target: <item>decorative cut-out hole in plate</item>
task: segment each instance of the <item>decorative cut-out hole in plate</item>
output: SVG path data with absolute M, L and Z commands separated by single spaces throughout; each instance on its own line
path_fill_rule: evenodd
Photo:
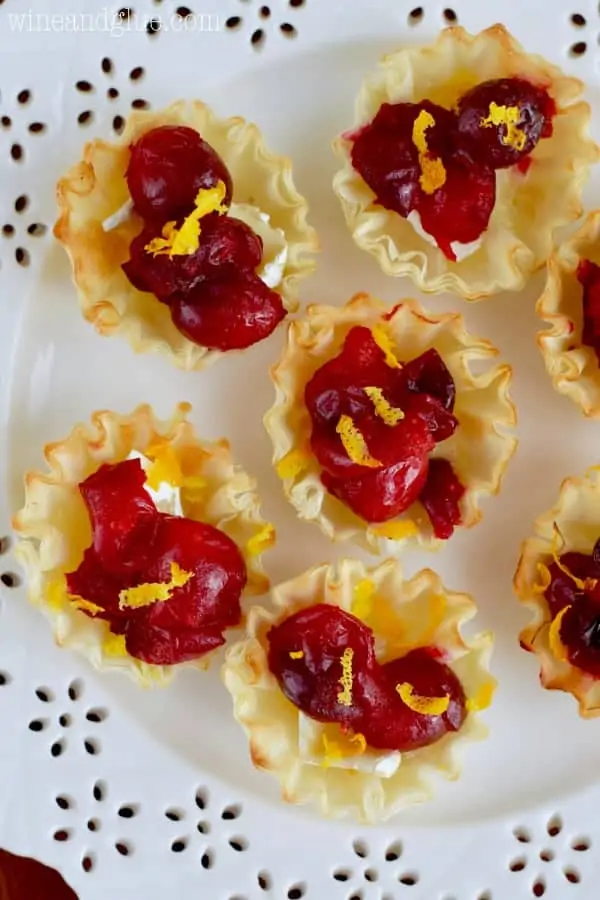
M 93 789 L 93 797 L 97 802 L 101 802 L 105 800 L 107 795 L 107 787 L 105 782 L 99 781 L 94 784 Z
M 181 838 L 171 843 L 171 851 L 174 853 L 180 853 L 186 850 L 188 843 L 187 838 Z
M 230 30 L 234 30 L 239 28 L 242 24 L 242 18 L 239 16 L 232 16 L 227 18 L 225 22 L 225 27 Z
M 86 718 L 89 723 L 99 724 L 105 721 L 108 717 L 108 710 L 104 708 L 94 708 L 87 711 Z
M 202 810 L 206 809 L 208 805 L 209 800 L 208 793 L 205 789 L 201 789 L 196 792 L 195 802 L 197 807 Z
M 393 862 L 399 859 L 402 854 L 403 850 L 403 845 L 399 841 L 390 845 L 387 849 L 385 853 L 385 860 L 388 862 Z
M 248 842 L 246 838 L 241 836 L 237 836 L 230 839 L 228 843 L 231 848 L 237 852 L 245 852 L 248 848 Z
M 100 820 L 93 818 L 95 819 L 90 819 L 87 823 L 87 827 L 90 832 L 95 833 L 99 831 L 101 827 Z
M 64 715 L 59 716 L 58 722 L 61 727 L 66 728 L 71 726 L 73 721 L 71 716 L 67 714 L 62 714 Z
M 36 719 L 30 722 L 28 726 L 29 730 L 35 733 L 39 733 L 46 729 L 48 725 L 47 720 Z
M 587 24 L 587 20 L 582 14 L 578 13 L 573 13 L 570 18 L 571 23 L 576 27 L 583 27 Z
M 298 884 L 293 886 L 288 890 L 287 895 L 288 900 L 300 900 L 305 896 L 306 892 L 306 884 Z
M 587 49 L 587 43 L 583 41 L 578 41 L 571 45 L 569 49 L 569 55 L 572 57 L 581 57 L 586 53 Z
M 131 819 L 135 817 L 139 814 L 139 806 L 133 804 L 129 804 L 119 808 L 118 815 L 122 818 L 127 819 Z
M 419 874 L 416 872 L 410 872 L 402 874 L 398 877 L 398 881 L 403 885 L 409 887 L 416 886 L 419 881 Z
M 272 883 L 270 874 L 265 871 L 260 871 L 257 876 L 257 881 L 260 889 L 264 891 L 270 891 Z
M 221 814 L 221 818 L 225 820 L 233 820 L 238 818 L 241 814 L 242 810 L 242 806 L 239 804 L 235 804 L 227 807 L 223 810 Z
M 201 834 L 205 835 L 209 834 L 211 829 L 210 827 L 210 823 L 206 821 L 199 821 L 196 826 L 197 831 Z
M 40 701 L 45 703 L 49 703 L 53 702 L 55 698 L 53 693 L 50 688 L 43 687 L 39 687 L 35 692 L 37 697 Z
M 64 795 L 60 795 L 55 798 L 56 805 L 62 810 L 65 811 L 70 809 L 74 807 L 74 801 L 70 798 Z
M 133 847 L 130 843 L 123 841 L 119 841 L 115 843 L 115 848 L 119 855 L 126 857 L 132 855 L 133 851 Z
M 572 884 L 577 884 L 581 882 L 581 876 L 578 870 L 571 866 L 563 869 L 563 873 L 567 881 Z
M 524 857 L 513 859 L 513 860 L 509 862 L 509 868 L 511 872 L 515 873 L 523 871 L 527 865 L 527 859 Z
M 364 878 L 369 882 L 373 883 L 377 881 L 379 877 L 379 873 L 374 868 L 367 868 L 364 873 Z
M 158 35 L 160 31 L 162 26 L 161 22 L 159 18 L 152 18 L 147 22 L 146 27 L 146 32 L 150 37 L 154 37 Z
M 89 755 L 93 756 L 97 755 L 101 752 L 101 748 L 99 742 L 95 739 L 86 739 L 84 742 L 84 746 L 85 750 Z
M 71 701 L 74 702 L 78 701 L 82 696 L 84 687 L 83 683 L 80 679 L 76 679 L 69 685 L 68 692 L 68 696 Z
M 408 17 L 408 24 L 413 26 L 419 24 L 423 19 L 425 14 L 423 7 L 415 7 L 409 12 Z
M 534 897 L 538 898 L 544 896 L 546 892 L 546 885 L 543 879 L 537 879 L 532 886 L 532 893 Z
M 95 864 L 95 857 L 91 854 L 86 854 L 82 859 L 81 865 L 84 872 L 89 873 L 94 870 Z
M 513 834 L 519 843 L 530 843 L 532 839 L 532 835 L 530 831 L 526 828 L 519 826 L 513 830 Z
M 212 868 L 214 861 L 212 853 L 209 849 L 201 856 L 201 864 L 204 869 L 208 869 Z
M 72 836 L 72 834 L 69 830 L 65 829 L 60 830 L 55 832 L 53 836 L 54 841 L 59 842 L 66 842 L 70 840 Z
M 182 820 L 185 816 L 185 812 L 181 810 L 172 808 L 165 811 L 165 817 L 171 821 L 176 822 Z
M 64 741 L 60 740 L 61 741 L 57 741 L 51 745 L 50 752 L 52 757 L 57 758 L 63 754 L 65 750 L 65 745 Z
M 562 818 L 558 815 L 556 815 L 551 818 L 547 824 L 547 832 L 550 837 L 557 837 L 562 831 L 563 827 L 563 823 Z
M 11 676 L 6 672 L 0 670 L 0 687 L 8 686 L 11 682 Z
M 451 8 L 445 8 L 442 14 L 444 19 L 448 24 L 453 25 L 457 24 L 458 20 L 458 16 L 456 12 Z
M 555 859 L 555 855 L 553 851 L 549 849 L 543 849 L 540 853 L 540 858 L 543 862 L 547 862 L 547 863 L 551 862 Z
M 0 575 L 0 580 L 5 587 L 10 588 L 15 588 L 20 586 L 22 582 L 20 576 L 12 572 L 5 572 Z M 22 248 L 17 248 L 15 252 L 15 256 L 18 262 L 23 265 L 28 265 L 29 261 L 29 255 L 27 251 Z
M 573 839 L 571 843 L 571 847 L 574 851 L 579 852 L 585 852 L 591 849 L 591 840 L 587 837 L 578 837 Z
M 368 846 L 364 841 L 360 840 L 355 840 L 352 845 L 354 852 L 358 857 L 362 859 L 367 858 L 369 854 L 369 850 Z

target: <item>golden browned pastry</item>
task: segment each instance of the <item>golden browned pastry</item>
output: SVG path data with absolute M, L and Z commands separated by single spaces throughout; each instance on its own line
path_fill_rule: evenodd
M 317 248 L 316 232 L 307 223 L 307 204 L 294 185 L 291 160 L 268 151 L 258 127 L 238 117 L 219 119 L 200 101 L 179 101 L 160 111 L 133 111 L 118 141 L 95 140 L 85 146 L 83 158 L 58 183 L 59 218 L 54 231 L 71 258 L 81 311 L 101 335 L 123 335 L 136 352 L 157 352 L 169 357 L 176 366 L 188 370 L 201 368 L 225 351 L 245 348 L 269 335 L 288 311 L 296 309 L 299 282 L 315 268 L 312 255 Z
M 499 491 L 501 480 L 518 442 L 509 432 L 517 417 L 508 393 L 512 369 L 507 365 L 493 365 L 475 374 L 471 364 L 492 358 L 498 353 L 489 342 L 469 335 L 459 314 L 429 314 L 414 300 L 403 300 L 390 309 L 367 294 L 358 294 L 343 307 L 309 306 L 305 317 L 290 324 L 284 356 L 271 370 L 277 396 L 264 421 L 274 446 L 273 462 L 287 496 L 301 518 L 318 523 L 326 535 L 337 540 L 353 539 L 372 551 L 390 551 L 393 542 L 416 541 L 430 549 L 451 536 L 455 527 L 472 527 L 481 519 L 480 498 Z
M 225 641 L 224 630 L 242 623 L 241 596 L 262 594 L 270 585 L 262 569 L 261 555 L 275 540 L 275 529 L 261 517 L 254 480 L 233 463 L 227 441 L 208 443 L 197 438 L 188 417 L 190 406 L 181 402 L 170 421 L 159 421 L 148 404 L 140 406 L 127 416 L 104 410 L 93 414 L 89 425 L 78 424 L 65 439 L 45 446 L 46 471 L 30 471 L 25 476 L 25 502 L 12 521 L 20 540 L 16 551 L 26 573 L 30 600 L 48 616 L 58 645 L 81 652 L 98 669 L 124 671 L 143 686 L 168 683 L 183 664 L 204 667 L 208 656 Z
M 598 324 L 600 307 L 596 308 L 595 297 L 600 297 L 600 211 L 589 214 L 577 232 L 554 252 L 549 260 L 545 288 L 536 305 L 536 310 L 541 319 L 552 327 L 538 334 L 537 341 L 543 356 L 546 369 L 556 390 L 576 403 L 585 415 L 596 418 L 600 416 L 600 369 L 598 359 L 600 344 Z
M 532 613 L 531 621 L 520 633 L 521 646 L 537 655 L 540 663 L 540 681 L 544 688 L 571 693 L 578 702 L 580 714 L 585 718 L 600 716 L 600 618 L 598 611 L 600 592 L 600 467 L 592 467 L 580 478 L 568 478 L 563 481 L 557 502 L 551 509 L 538 517 L 534 523 L 532 536 L 524 542 L 514 580 L 515 591 L 519 599 Z
M 285 802 L 315 804 L 323 815 L 334 817 L 350 816 L 369 823 L 385 820 L 403 808 L 432 797 L 430 777 L 433 771 L 453 780 L 459 778 L 463 745 L 486 736 L 487 730 L 476 713 L 490 704 L 496 682 L 487 670 L 492 642 L 489 632 L 465 640 L 460 629 L 476 612 L 469 596 L 447 591 L 434 571 L 424 570 L 405 582 L 399 562 L 389 560 L 370 570 L 357 560 L 346 559 L 334 566 L 321 565 L 273 589 L 273 612 L 259 607 L 250 610 L 246 638 L 228 649 L 223 670 L 224 681 L 233 698 L 235 716 L 249 738 L 253 764 L 278 778 Z
M 556 230 L 578 218 L 582 211 L 581 190 L 591 164 L 599 159 L 599 149 L 587 134 L 591 114 L 589 105 L 581 99 L 584 84 L 538 56 L 526 52 L 501 24 L 471 35 L 461 27 L 445 28 L 431 45 L 405 47 L 384 57 L 375 72 L 366 79 L 356 101 L 354 125 L 334 141 L 334 150 L 341 164 L 333 184 L 355 243 L 374 256 L 386 275 L 411 277 L 421 290 L 429 292 L 452 291 L 471 301 L 505 290 L 519 290 L 552 253 Z

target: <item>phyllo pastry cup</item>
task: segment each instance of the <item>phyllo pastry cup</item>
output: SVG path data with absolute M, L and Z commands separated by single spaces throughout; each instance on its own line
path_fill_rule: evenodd
M 454 780 L 460 776 L 463 745 L 486 736 L 487 730 L 476 713 L 490 704 L 496 683 L 487 668 L 493 639 L 488 632 L 466 640 L 461 633 L 462 625 L 476 613 L 470 596 L 446 590 L 437 575 L 427 568 L 405 582 L 399 562 L 389 560 L 370 570 L 357 560 L 346 559 L 333 566 L 320 565 L 274 589 L 272 596 L 274 612 L 256 606 L 249 613 L 246 639 L 229 647 L 222 672 L 224 681 L 233 698 L 235 717 L 249 737 L 251 758 L 255 766 L 274 775 L 280 782 L 285 802 L 314 805 L 328 818 L 349 816 L 368 824 L 383 821 L 407 806 L 432 798 L 434 789 L 430 776 L 435 773 Z M 324 724 L 303 714 L 284 694 L 269 667 L 269 630 L 299 611 L 309 609 L 316 604 L 330 604 L 356 616 L 374 632 L 377 663 L 386 663 L 419 648 L 428 648 L 441 657 L 461 683 L 464 693 L 465 715 L 460 729 L 448 732 L 434 743 L 404 753 L 369 749 L 361 735 L 349 733 L 336 724 Z
M 233 184 L 232 202 L 252 213 L 252 223 L 263 242 L 263 268 L 256 273 L 265 281 L 267 269 L 277 269 L 276 283 L 268 282 L 281 297 L 285 311 L 297 309 L 299 282 L 314 270 L 313 254 L 317 248 L 316 232 L 307 223 L 308 205 L 294 185 L 291 159 L 270 152 L 258 127 L 240 117 L 220 119 L 203 102 L 181 100 L 160 111 L 133 111 L 119 139 L 112 142 L 97 139 L 85 145 L 83 157 L 58 183 L 57 193 L 60 215 L 54 230 L 70 258 L 82 313 L 102 336 L 122 335 L 136 352 L 156 352 L 168 357 L 175 366 L 187 370 L 201 369 L 223 353 L 218 349 L 202 346 L 189 339 L 173 323 L 168 306 L 151 293 L 136 289 L 120 267 L 129 259 L 131 240 L 142 231 L 143 219 L 132 209 L 126 174 L 130 158 L 130 147 L 149 131 L 165 126 L 184 126 L 194 129 L 218 153 L 228 170 Z
M 598 316 L 591 302 L 588 309 L 584 308 L 584 285 L 578 276 L 585 263 L 600 264 L 600 212 L 596 211 L 589 214 L 577 232 L 557 249 L 549 259 L 545 288 L 536 305 L 536 312 L 550 328 L 537 334 L 537 342 L 543 356 L 546 368 L 555 389 L 575 402 L 586 416 L 596 418 L 600 416 L 600 373 L 599 358 L 593 344 L 600 348 L 600 335 L 595 339 L 594 321 Z M 583 343 L 589 329 L 593 343 Z M 584 322 L 589 315 L 589 326 Z
M 205 668 L 211 653 L 176 665 L 150 664 L 129 654 L 124 633 L 114 633 L 111 624 L 99 616 L 102 610 L 82 596 L 72 596 L 67 589 L 66 575 L 79 568 L 95 533 L 79 485 L 103 467 L 133 458 L 144 459 L 148 485 L 153 487 L 152 499 L 159 511 L 214 527 L 238 557 L 240 550 L 246 580 L 243 595 L 252 596 L 263 594 L 269 587 L 260 556 L 275 540 L 274 528 L 261 517 L 255 481 L 233 462 L 227 440 L 207 443 L 197 438 L 188 417 L 191 406 L 181 402 L 168 422 L 159 420 L 149 405 L 141 405 L 128 416 L 109 411 L 93 412 L 90 424 L 77 424 L 65 439 L 48 444 L 43 448 L 48 469 L 25 474 L 25 505 L 13 516 L 13 526 L 20 539 L 16 551 L 26 574 L 30 601 L 49 619 L 57 645 L 83 654 L 97 669 L 124 672 L 143 687 L 168 684 L 182 665 Z M 184 572 L 183 582 L 174 578 L 162 600 L 168 600 L 192 575 Z M 131 602 L 133 613 L 144 612 L 144 593 L 141 601 Z M 156 584 L 141 584 L 141 590 L 158 588 Z M 171 562 L 171 575 L 182 574 Z
M 481 361 L 489 362 L 499 352 L 486 340 L 469 335 L 459 314 L 430 314 L 413 299 L 402 300 L 391 309 L 367 294 L 358 294 L 343 307 L 309 306 L 304 318 L 290 322 L 284 354 L 270 372 L 277 392 L 275 402 L 265 417 L 265 425 L 273 444 L 273 463 L 286 495 L 301 519 L 317 523 L 327 536 L 337 541 L 353 540 L 369 551 L 387 553 L 407 541 L 429 549 L 439 549 L 443 542 L 435 536 L 430 519 L 421 502 L 412 503 L 399 517 L 386 521 L 368 522 L 326 489 L 321 481 L 322 469 L 311 449 L 312 420 L 305 403 L 305 387 L 316 371 L 340 352 L 349 331 L 355 326 L 366 326 L 394 358 L 405 363 L 432 349 L 438 353 L 456 385 L 453 413 L 459 423 L 451 437 L 435 445 L 428 458 L 448 461 L 465 490 L 458 504 L 460 527 L 471 528 L 483 517 L 479 502 L 485 495 L 496 494 L 518 441 L 509 433 L 516 420 L 516 411 L 508 393 L 512 374 L 508 364 L 490 365 L 481 371 Z M 471 369 L 474 363 L 480 364 L 477 374 Z
M 335 176 L 334 186 L 355 244 L 375 257 L 386 275 L 408 276 L 425 292 L 451 291 L 470 301 L 484 298 L 503 290 L 520 290 L 530 275 L 546 261 L 552 249 L 556 230 L 578 218 L 582 211 L 581 190 L 591 164 L 599 159 L 599 149 L 589 136 L 590 106 L 580 99 L 585 85 L 577 79 L 565 76 L 560 69 L 538 56 L 527 53 L 502 25 L 495 25 L 473 36 L 460 27 L 445 28 L 431 45 L 406 47 L 384 57 L 375 72 L 365 80 L 356 101 L 354 126 L 334 141 L 334 150 L 342 166 Z M 552 135 L 539 141 L 522 165 L 496 169 L 495 204 L 479 244 L 467 247 L 451 262 L 436 244 L 401 215 L 376 203 L 376 195 L 353 167 L 351 160 L 352 139 L 375 117 L 383 104 L 431 102 L 452 111 L 470 89 L 493 79 L 519 78 L 545 90 L 555 105 Z M 491 106 L 490 124 L 508 123 L 507 129 L 513 128 L 510 111 L 501 101 Z M 506 131 L 506 144 L 511 136 L 519 133 Z
M 536 654 L 540 664 L 540 682 L 547 690 L 559 690 L 572 694 L 578 703 L 580 715 L 585 718 L 597 717 L 600 713 L 600 618 L 597 614 L 600 579 L 600 467 L 592 467 L 581 477 L 571 477 L 563 480 L 556 505 L 535 519 L 532 536 L 524 542 L 514 580 L 514 587 L 517 597 L 531 612 L 531 621 L 520 633 L 521 647 Z

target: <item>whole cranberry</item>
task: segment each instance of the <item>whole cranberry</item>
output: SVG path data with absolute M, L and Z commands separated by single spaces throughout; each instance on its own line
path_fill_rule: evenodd
M 550 137 L 553 129 L 552 120 L 556 110 L 554 102 L 546 90 L 522 78 L 504 78 L 487 81 L 474 87 L 462 97 L 458 105 L 458 126 L 461 133 L 471 141 L 473 150 L 481 161 L 495 169 L 505 168 L 516 164 L 531 153 L 541 138 Z M 507 110 L 518 108 L 518 120 L 512 124 L 516 127 L 515 138 L 511 138 L 507 124 L 503 122 L 498 124 L 489 121 L 493 110 L 492 104 Z
M 185 217 L 193 208 L 198 189 L 215 187 L 220 180 L 226 187 L 225 203 L 230 204 L 232 194 L 232 180 L 226 165 L 217 152 L 193 129 L 186 126 L 170 126 L 165 125 L 148 131 L 130 147 L 130 158 L 126 174 L 129 191 L 136 210 L 146 221 L 161 224 L 171 220 L 177 221 Z
M 161 229 L 155 226 L 145 226 L 141 233 L 134 238 L 130 246 L 130 258 L 122 267 L 129 280 L 138 290 L 150 292 L 163 302 L 169 302 L 169 298 L 176 293 L 184 295 L 192 292 L 205 280 L 216 276 L 233 275 L 239 271 L 254 271 L 261 261 L 263 246 L 261 238 L 247 225 L 238 219 L 213 213 L 202 219 L 199 246 L 195 253 L 183 255 L 153 254 L 145 250 L 152 239 L 160 237 Z
M 206 347 L 223 351 L 246 348 L 268 337 L 287 314 L 279 294 L 267 287 L 257 275 L 251 272 L 237 274 L 234 278 L 208 280 L 186 295 L 176 294 L 171 298 L 170 307 L 173 323 L 189 340 Z
M 413 140 L 413 126 L 420 113 L 424 111 L 432 116 L 434 123 L 426 132 L 427 149 L 432 155 L 445 157 L 451 153 L 452 143 L 456 130 L 456 118 L 451 111 L 428 101 L 416 103 L 383 104 L 372 122 L 360 130 L 354 139 L 351 152 L 352 165 L 374 192 L 379 203 L 387 209 L 394 211 L 405 217 L 418 206 L 418 199 L 423 192 L 420 186 L 421 168 L 419 160 L 419 151 Z

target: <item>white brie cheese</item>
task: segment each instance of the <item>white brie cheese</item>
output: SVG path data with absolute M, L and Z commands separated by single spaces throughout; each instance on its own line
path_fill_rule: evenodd
M 481 237 L 474 241 L 469 243 L 451 242 L 450 246 L 456 258 L 456 261 L 459 262 L 476 252 L 482 246 L 482 239 Z M 412 210 L 406 218 L 418 235 L 434 247 L 438 248 L 438 245 L 434 237 L 423 228 L 420 216 L 417 210 Z
M 263 282 L 269 287 L 273 289 L 281 283 L 288 257 L 288 247 L 283 230 L 274 228 L 270 223 L 270 216 L 251 204 L 242 204 L 232 203 L 229 212 L 231 216 L 241 220 L 247 225 L 263 240 L 263 258 L 262 263 L 257 273 Z M 127 221 L 133 209 L 133 203 L 130 198 L 113 214 L 103 221 L 102 227 L 105 232 L 112 230 Z
M 114 213 L 103 221 L 102 227 L 105 232 L 112 230 L 127 221 L 133 209 L 133 200 L 130 198 Z
M 147 483 L 143 486 L 154 503 L 159 512 L 168 514 L 174 516 L 183 517 L 183 511 L 181 503 L 181 493 L 180 488 L 175 487 L 167 482 L 160 482 L 157 490 L 152 489 Z M 146 473 L 153 463 L 146 457 L 136 451 L 132 451 L 126 459 L 138 459 Z
M 299 755 L 303 762 L 321 767 L 325 764 L 330 768 L 353 770 L 367 774 L 374 774 L 384 778 L 390 778 L 396 773 L 401 763 L 401 753 L 397 751 L 384 751 L 366 750 L 362 755 L 350 756 L 340 759 L 326 758 L 323 742 L 323 725 L 299 712 L 298 745 Z
M 283 230 L 274 228 L 270 222 L 270 216 L 251 204 L 245 204 L 232 203 L 229 212 L 231 216 L 242 221 L 247 225 L 263 240 L 263 257 L 261 267 L 257 270 L 257 274 L 266 285 L 273 289 L 281 283 L 288 256 L 288 247 Z

